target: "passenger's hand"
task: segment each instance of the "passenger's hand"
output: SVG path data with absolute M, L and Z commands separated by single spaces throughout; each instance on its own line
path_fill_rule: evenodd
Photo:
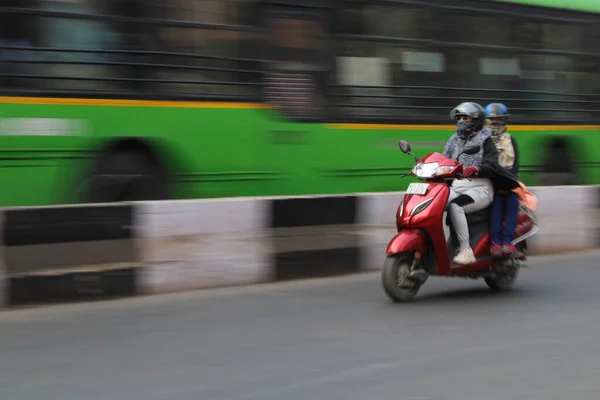
M 464 169 L 462 173 L 462 176 L 466 178 L 469 178 L 476 175 L 479 171 L 479 168 L 474 166 L 472 166 Z

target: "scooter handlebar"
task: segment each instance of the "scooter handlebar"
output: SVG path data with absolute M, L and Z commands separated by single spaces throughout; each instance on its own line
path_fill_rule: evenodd
M 469 177 L 464 177 L 460 172 L 455 174 L 456 179 L 461 179 L 459 180 L 466 179 L 470 181 L 471 181 L 471 178 Z

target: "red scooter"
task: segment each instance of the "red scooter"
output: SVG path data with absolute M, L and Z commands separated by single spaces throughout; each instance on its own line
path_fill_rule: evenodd
M 420 159 L 412 154 L 410 145 L 405 141 L 400 141 L 399 146 L 403 152 L 414 157 L 416 162 L 411 172 L 402 176 L 414 176 L 425 182 L 410 183 L 398 208 L 396 216 L 397 233 L 388 244 L 382 274 L 382 281 L 385 292 L 393 301 L 406 302 L 413 300 L 420 288 L 431 275 L 471 278 L 483 278 L 488 286 L 494 290 L 510 290 L 517 277 L 519 268 L 526 266 L 525 260 L 493 260 L 489 251 L 489 209 L 467 215 L 471 246 L 477 261 L 472 264 L 464 265 L 452 264 L 452 258 L 456 251 L 458 242 L 449 217 L 445 219 L 450 231 L 450 237 L 447 241 L 444 229 L 444 216 L 450 192 L 450 187 L 452 179 L 465 179 L 461 174 L 463 166 L 455 160 L 434 152 Z M 526 247 L 525 239 L 535 234 L 539 229 L 534 211 L 520 206 L 513 245 L 523 251 Z M 480 150 L 476 145 L 467 144 L 460 154 L 475 154 Z

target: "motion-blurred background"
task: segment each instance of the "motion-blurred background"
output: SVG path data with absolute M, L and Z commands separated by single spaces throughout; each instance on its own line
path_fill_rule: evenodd
M 2 0 L 0 11 L 0 63 L 2 102 L 0 117 L 0 183 L 10 183 L 14 190 L 0 194 L 0 205 L 7 206 L 176 198 L 204 198 L 255 195 L 285 195 L 404 190 L 409 181 L 396 178 L 412 161 L 398 154 L 396 140 L 407 139 L 419 153 L 439 151 L 453 130 L 447 113 L 461 101 L 504 102 L 511 111 L 510 130 L 521 146 L 522 180 L 529 185 L 591 184 L 600 182 L 600 165 L 597 160 L 600 89 L 599 69 L 600 5 L 589 1 L 472 1 L 468 0 L 376 1 L 131 0 Z

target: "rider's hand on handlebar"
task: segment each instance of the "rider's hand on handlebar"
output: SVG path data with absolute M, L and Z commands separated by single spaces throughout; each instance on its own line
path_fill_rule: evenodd
M 479 171 L 479 168 L 474 166 L 470 166 L 470 167 L 465 168 L 462 173 L 462 176 L 465 178 L 469 178 L 476 175 Z
M 470 181 L 472 179 L 468 178 L 465 178 L 461 173 L 457 173 L 456 175 L 455 173 L 455 178 L 458 179 L 466 179 Z

